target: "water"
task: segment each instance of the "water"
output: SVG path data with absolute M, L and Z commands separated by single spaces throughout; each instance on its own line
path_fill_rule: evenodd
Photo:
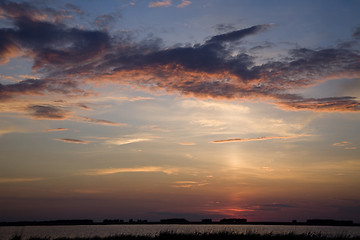
M 206 232 L 210 233 L 223 232 L 246 233 L 250 232 L 262 234 L 266 234 L 271 233 L 276 234 L 297 233 L 295 234 L 320 233 L 326 236 L 337 236 L 341 235 L 360 236 L 360 227 L 356 226 L 351 227 L 335 226 L 305 226 L 283 225 L 190 225 L 153 225 L 150 224 L 146 225 L 91 225 L 69 226 L 24 226 L 0 227 L 0 240 L 8 240 L 16 234 L 21 235 L 23 239 L 27 239 L 31 237 L 49 237 L 52 239 L 62 237 L 91 237 L 98 236 L 103 237 L 122 234 L 129 235 L 149 235 L 153 236 L 162 232 L 169 231 L 179 233 L 183 233 Z

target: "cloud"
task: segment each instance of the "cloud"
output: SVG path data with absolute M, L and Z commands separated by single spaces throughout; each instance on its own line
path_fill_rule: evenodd
M 134 143 L 147 141 L 151 141 L 153 139 L 149 138 L 124 138 L 120 139 L 115 139 L 107 141 L 106 142 L 107 144 L 116 145 L 124 145 Z
M 183 8 L 190 5 L 192 2 L 187 0 L 182 0 L 182 2 L 175 7 L 179 8 Z
M 191 123 L 198 124 L 203 127 L 211 127 L 209 128 L 224 126 L 222 125 L 226 125 L 226 122 L 217 120 L 205 119 L 201 119 L 203 120 L 199 120 L 191 121 L 193 122 Z
M 6 1 L 0 4 L 0 10 L 6 18 L 12 19 L 15 26 L 14 28 L 4 28 L 0 29 L 1 42 L 0 49 L 0 56 L 5 57 L 17 50 L 29 51 L 34 59 L 34 69 L 41 68 L 49 64 L 61 65 L 64 67 L 82 63 L 90 58 L 95 58 L 107 48 L 110 46 L 110 42 L 109 35 L 102 31 L 88 30 L 84 30 L 76 28 L 68 28 L 59 22 L 62 17 L 61 13 L 50 8 L 42 9 L 38 8 L 26 3 L 8 3 Z M 56 20 L 51 21 L 48 16 L 55 16 Z
M 270 203 L 266 204 L 263 204 L 259 205 L 251 206 L 251 208 L 257 211 L 279 211 L 284 208 L 293 208 L 294 206 L 288 204 L 278 203 Z
M 350 96 L 306 97 L 296 94 L 297 90 L 308 88 L 332 79 L 360 79 L 360 55 L 356 50 L 341 48 L 327 48 L 319 49 L 301 48 L 291 49 L 284 58 L 268 60 L 261 64 L 256 64 L 256 55 L 251 55 L 251 49 L 247 49 L 242 40 L 253 35 L 269 30 L 273 24 L 257 25 L 209 37 L 205 42 L 192 45 L 187 44 L 165 47 L 161 39 L 155 37 L 136 42 L 129 34 L 124 32 L 112 35 L 106 30 L 91 30 L 68 26 L 61 20 L 66 19 L 66 13 L 49 8 L 36 7 L 28 3 L 10 3 L 6 1 L 0 4 L 0 10 L 4 18 L 13 24 L 6 28 L 0 28 L 0 61 L 4 63 L 11 58 L 24 54 L 34 61 L 33 71 L 41 74 L 40 79 L 29 79 L 14 84 L 0 85 L 0 98 L 4 100 L 29 95 L 43 95 L 55 92 L 61 94 L 85 95 L 89 92 L 80 88 L 83 84 L 99 84 L 107 82 L 132 85 L 140 89 L 149 89 L 153 91 L 165 91 L 170 94 L 179 94 L 185 97 L 194 97 L 200 99 L 210 99 L 262 100 L 286 110 L 298 110 L 332 112 L 360 112 L 360 103 L 358 98 Z M 170 0 L 149 3 L 149 7 L 171 6 Z M 112 20 L 106 16 L 100 16 L 98 20 L 106 23 Z M 261 50 L 261 46 L 252 46 L 252 49 Z M 357 28 L 352 36 L 359 37 Z M 67 7 L 75 12 L 75 7 Z M 180 4 L 188 4 L 186 0 Z
M 179 171 L 175 168 L 160 167 L 154 166 L 144 166 L 144 167 L 124 168 L 116 168 L 96 169 L 91 169 L 85 170 L 79 173 L 81 175 L 88 175 L 93 176 L 104 175 L 108 175 L 122 173 L 142 173 L 157 172 L 161 172 L 167 174 L 173 174 Z
M 295 135 L 291 136 L 271 136 L 255 138 L 237 138 L 229 139 L 215 140 L 208 143 L 221 143 L 238 142 L 242 142 L 259 141 L 269 140 L 278 139 L 289 139 L 302 137 L 308 135 Z
M 31 105 L 27 107 L 27 109 L 32 117 L 36 119 L 42 119 L 59 120 L 63 120 L 67 118 L 68 118 L 68 111 L 64 110 L 59 107 L 58 107 L 51 105 Z
M 356 97 L 343 97 L 321 98 L 317 99 L 313 98 L 304 99 L 304 98 L 299 97 L 297 98 L 285 101 L 280 101 L 278 105 L 282 108 L 293 110 L 304 110 L 323 111 L 328 112 L 343 111 L 354 112 L 360 110 L 360 104 Z
M 155 98 L 151 97 L 145 97 L 140 96 L 136 97 L 105 97 L 106 99 L 119 100 L 134 102 L 137 101 L 152 100 Z
M 67 3 L 65 6 L 65 7 L 78 14 L 79 15 L 83 15 L 84 13 L 79 7 L 73 4 Z
M 233 24 L 217 24 L 217 25 L 213 27 L 219 32 L 228 32 L 236 30 L 236 29 Z
M 191 188 L 200 187 L 210 184 L 206 182 L 192 181 L 176 181 L 173 183 L 173 187 L 176 188 Z
M 122 16 L 120 12 L 115 12 L 111 14 L 106 14 L 96 17 L 95 21 L 95 25 L 100 28 L 105 29 L 106 29 L 114 23 L 120 18 L 122 18 Z
M 77 120 L 89 123 L 96 124 L 111 126 L 125 126 L 128 124 L 124 123 L 119 123 L 106 120 L 98 119 L 93 118 L 85 117 L 74 116 L 73 118 L 76 120 Z
M 266 30 L 273 25 L 269 24 L 267 25 L 257 25 L 249 28 L 233 31 L 223 34 L 217 35 L 211 38 L 206 43 L 206 44 L 221 43 L 228 42 L 237 41 L 247 36 L 252 35 L 265 30 Z
M 78 116 L 74 115 L 69 111 L 64 109 L 64 107 L 48 104 L 45 104 L 41 105 L 31 105 L 27 106 L 25 110 L 26 110 L 31 117 L 35 119 L 60 120 L 67 120 L 83 122 L 94 124 L 104 125 L 109 126 L 124 126 L 128 125 L 124 123 L 119 123 L 107 120 Z M 80 105 L 81 108 L 84 108 L 84 106 Z
M 159 7 L 168 7 L 172 5 L 172 4 L 171 0 L 162 0 L 164 1 L 159 1 L 153 2 L 148 5 L 150 8 Z
M 185 146 L 192 146 L 196 145 L 196 143 L 190 142 L 181 142 L 178 144 Z
M 240 213 L 252 212 L 256 210 L 244 208 L 235 207 L 231 207 L 227 208 L 225 207 L 223 208 L 215 208 L 204 210 L 204 212 L 214 213 L 222 216 L 237 217 L 238 217 Z
M 26 79 L 19 82 L 10 84 L 4 84 L 6 85 L 0 83 L 0 99 L 4 101 L 9 100 L 13 98 L 18 97 L 22 95 L 35 96 L 43 95 L 47 93 L 56 93 L 68 95 L 85 95 L 85 91 L 82 90 L 77 87 L 77 83 L 71 80 L 65 79 L 58 80 L 46 79 Z
M 92 189 L 75 189 L 73 192 L 81 194 L 104 194 L 104 191 Z
M 43 131 L 48 132 L 53 132 L 56 131 L 54 132 L 59 131 L 67 131 L 70 129 L 64 128 L 56 128 L 54 129 L 48 129 Z
M 13 183 L 26 182 L 39 181 L 44 180 L 44 178 L 0 178 L 0 183 Z
M 343 148 L 349 150 L 353 150 L 357 149 L 357 147 L 353 145 L 354 144 L 348 141 L 343 141 L 341 142 L 337 142 L 332 144 L 333 146 L 338 147 L 345 147 Z
M 79 140 L 80 139 L 65 138 L 58 138 L 60 139 L 56 139 L 54 140 L 62 141 L 68 143 L 82 144 L 86 144 L 90 143 L 89 141 Z
M 360 39 L 360 27 L 357 27 L 353 33 L 353 37 L 356 39 Z

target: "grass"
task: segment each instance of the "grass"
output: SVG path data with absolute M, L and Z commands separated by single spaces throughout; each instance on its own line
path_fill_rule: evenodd
M 318 234 L 313 233 L 301 234 L 290 233 L 286 234 L 274 234 L 270 233 L 268 234 L 246 233 L 219 232 L 217 233 L 184 233 L 166 232 L 162 232 L 158 235 L 154 236 L 145 236 L 123 235 L 117 235 L 105 237 L 78 237 L 72 238 L 62 237 L 58 238 L 40 237 L 32 237 L 27 239 L 23 239 L 20 235 L 15 235 L 9 240 L 360 240 L 360 236 L 356 237 L 353 237 L 345 235 L 333 236 L 329 236 Z

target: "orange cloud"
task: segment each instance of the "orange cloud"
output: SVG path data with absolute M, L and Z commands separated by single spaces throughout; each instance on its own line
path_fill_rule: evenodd
M 200 187 L 210 184 L 206 182 L 190 181 L 175 181 L 173 187 L 176 188 L 189 188 Z
M 289 139 L 301 137 L 306 136 L 308 135 L 295 135 L 293 136 L 271 136 L 255 138 L 237 138 L 229 139 L 215 140 L 208 143 L 221 143 L 238 142 L 242 142 L 259 141 L 269 140 L 278 139 Z
M 337 142 L 332 144 L 333 146 L 340 147 L 344 147 L 344 149 L 351 150 L 357 149 L 357 147 L 352 145 L 354 144 L 348 141 L 343 141 L 341 142 Z
M 231 217 L 238 217 L 239 215 L 239 213 L 246 212 L 252 212 L 256 210 L 244 208 L 239 208 L 235 207 L 233 208 L 219 208 L 204 210 L 206 212 L 215 213 L 219 215 Z
M 0 178 L 0 183 L 11 183 L 26 182 L 39 181 L 44 180 L 44 178 Z
M 161 172 L 167 174 L 173 174 L 179 171 L 178 170 L 177 168 L 158 167 L 156 166 L 144 166 L 144 167 L 124 168 L 116 168 L 96 169 L 90 169 L 80 172 L 80 175 L 88 175 L 92 176 L 103 175 L 108 175 L 120 173 L 136 173 L 145 172 L 143 173 L 150 172 Z
M 47 132 L 62 131 L 66 131 L 70 129 L 64 128 L 56 128 L 54 129 L 48 129 L 43 131 Z
M 125 126 L 128 124 L 124 123 L 119 123 L 106 120 L 92 118 L 86 117 L 73 116 L 72 118 L 76 120 L 77 120 L 89 123 L 96 124 L 112 126 Z
M 153 100 L 155 98 L 151 97 L 144 97 L 138 96 L 140 97 L 105 97 L 106 99 L 119 100 L 123 100 L 132 102 L 137 101 L 149 100 Z
M 196 145 L 196 143 L 190 142 L 181 142 L 178 144 L 186 146 L 191 146 Z
M 120 139 L 116 139 L 110 140 L 106 142 L 107 144 L 118 145 L 124 145 L 134 143 L 147 141 L 151 141 L 153 139 L 149 138 L 124 138 Z

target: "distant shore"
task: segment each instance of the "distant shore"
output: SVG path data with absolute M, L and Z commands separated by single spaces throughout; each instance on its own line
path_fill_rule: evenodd
M 135 221 L 131 219 L 129 221 L 125 221 L 117 219 L 106 219 L 101 222 L 97 222 L 89 219 L 63 220 L 37 221 L 28 221 L 6 222 L 0 222 L 0 226 L 41 226 L 82 225 L 142 225 L 146 224 L 153 225 L 161 224 L 165 225 L 172 224 L 190 224 L 194 225 L 198 224 L 207 225 L 290 225 L 313 226 L 360 226 L 360 223 L 353 223 L 353 221 L 349 221 L 328 219 L 311 219 L 304 222 L 298 222 L 294 220 L 290 222 L 249 222 L 245 219 L 223 219 L 219 221 L 213 221 L 210 219 L 204 219 L 201 221 L 187 221 L 186 219 L 178 218 L 173 219 L 164 219 L 157 222 L 153 221 L 141 220 L 137 220 Z

